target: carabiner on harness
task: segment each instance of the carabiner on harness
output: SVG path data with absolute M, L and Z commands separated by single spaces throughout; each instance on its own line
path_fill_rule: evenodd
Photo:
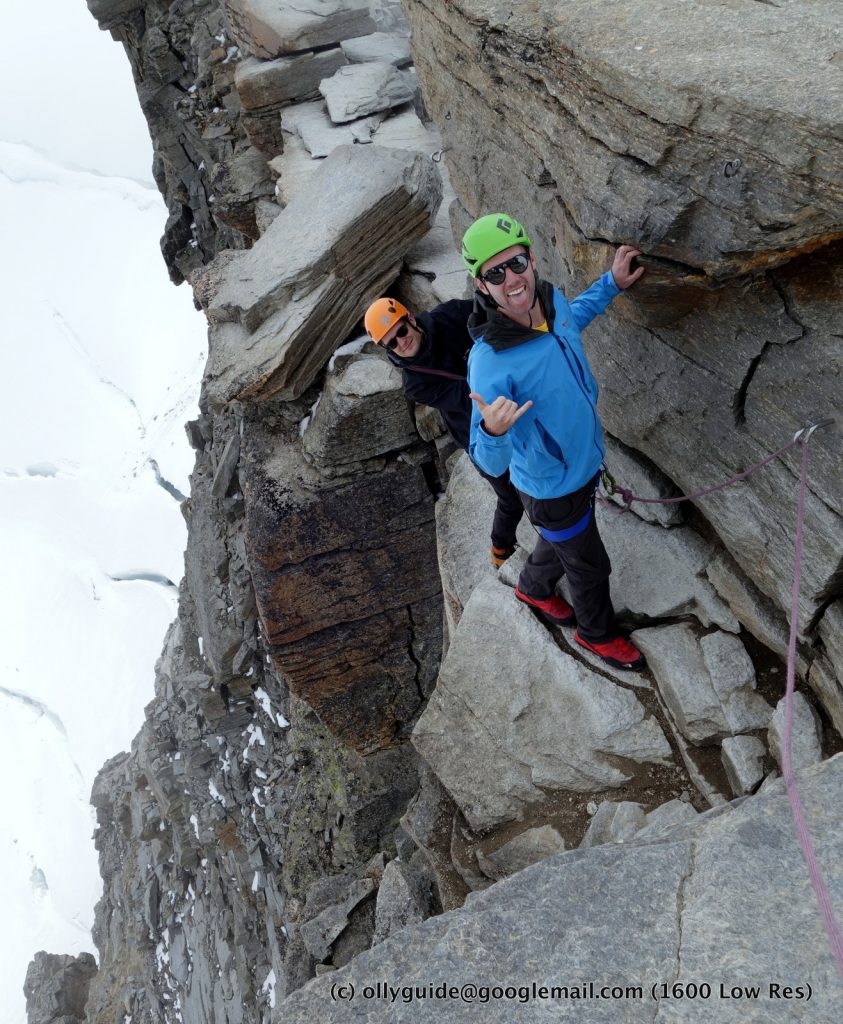
M 600 471 L 600 482 L 608 496 L 610 497 L 619 492 L 615 478 L 609 471 L 605 464 L 602 464 Z

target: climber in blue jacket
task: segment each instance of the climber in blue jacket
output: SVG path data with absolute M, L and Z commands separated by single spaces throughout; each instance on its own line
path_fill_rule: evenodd
M 475 305 L 468 327 L 474 342 L 468 360 L 470 396 L 474 403 L 469 449 L 472 459 L 489 474 L 498 476 L 507 469 L 539 537 L 515 588 L 516 597 L 555 625 L 578 625 L 573 639 L 581 646 L 618 668 L 643 669 L 646 659 L 629 640 L 619 633 L 609 591 L 610 562 L 599 534 L 594 513 L 594 496 L 604 455 L 602 427 L 597 408 L 598 387 L 585 354 L 579 333 L 621 292 L 640 277 L 644 269 L 631 266 L 639 251 L 630 245 L 618 248 L 611 269 L 570 303 L 559 290 L 538 278 L 530 240 L 520 222 L 501 212 L 477 219 L 463 236 L 462 258 L 476 282 Z M 573 608 L 554 589 L 566 574 Z

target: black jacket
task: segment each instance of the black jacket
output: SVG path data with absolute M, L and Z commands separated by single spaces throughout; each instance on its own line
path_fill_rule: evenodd
M 404 393 L 415 402 L 433 407 L 440 411 L 450 434 L 459 446 L 468 450 L 472 402 L 468 397 L 467 372 L 467 359 L 472 343 L 466 324 L 474 306 L 472 301 L 454 299 L 441 304 L 428 312 L 418 314 L 415 319 L 424 333 L 419 352 L 411 359 L 403 359 L 392 353 L 386 353 L 391 361 L 402 369 Z M 425 368 L 445 371 L 461 378 L 456 380 L 426 372 Z

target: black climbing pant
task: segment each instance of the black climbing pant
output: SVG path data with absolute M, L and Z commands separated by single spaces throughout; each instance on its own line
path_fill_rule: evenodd
M 524 513 L 521 497 L 510 479 L 508 470 L 498 478 L 489 475 L 474 464 L 481 476 L 489 482 L 496 494 L 497 503 L 492 526 L 491 543 L 495 548 L 510 549 L 515 547 L 517 527 Z
M 531 522 L 539 531 L 536 545 L 519 578 L 519 589 L 528 596 L 543 599 L 550 596 L 563 575 L 567 576 L 569 595 L 577 618 L 578 630 L 583 638 L 595 643 L 607 642 L 618 634 L 609 586 L 611 564 L 599 533 L 594 513 L 596 479 L 575 492 L 558 498 L 540 499 L 521 493 L 523 506 Z M 541 530 L 564 533 L 587 518 L 587 525 L 568 539 L 549 540 L 542 535 Z

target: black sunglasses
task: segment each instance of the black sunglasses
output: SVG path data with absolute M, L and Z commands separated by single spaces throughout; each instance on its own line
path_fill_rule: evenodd
M 528 268 L 530 262 L 528 253 L 520 253 L 513 256 L 509 259 L 491 268 L 487 271 L 479 275 L 482 280 L 493 285 L 499 285 L 504 282 L 507 268 L 519 275 L 523 274 Z
M 406 337 L 410 329 L 410 327 L 406 319 L 404 319 L 396 331 L 393 337 L 387 342 L 383 343 L 385 348 L 390 351 L 395 351 L 398 343 L 398 339 Z

